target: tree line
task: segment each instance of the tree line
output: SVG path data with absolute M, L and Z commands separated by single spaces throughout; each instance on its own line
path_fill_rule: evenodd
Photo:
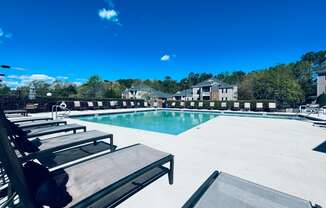
M 238 96 L 239 100 L 270 99 L 275 100 L 278 104 L 284 107 L 288 107 L 295 106 L 302 103 L 309 102 L 316 93 L 316 75 L 315 71 L 326 59 L 326 50 L 315 52 L 309 52 L 305 54 L 296 62 L 285 64 L 279 64 L 268 68 L 252 71 L 247 73 L 240 70 L 229 72 L 220 73 L 215 75 L 211 73 L 191 73 L 186 77 L 178 81 L 167 75 L 163 80 L 152 80 L 148 79 L 144 80 L 136 79 L 121 79 L 114 81 L 108 81 L 104 80 L 98 75 L 91 76 L 86 82 L 78 86 L 68 82 L 57 80 L 52 83 L 47 83 L 43 81 L 34 81 L 31 83 L 35 86 L 37 96 L 43 97 L 50 92 L 53 96 L 63 98 L 120 98 L 123 90 L 139 83 L 143 83 L 157 90 L 168 93 L 174 93 L 180 90 L 187 89 L 196 84 L 210 78 L 216 78 L 226 83 L 238 86 Z M 0 84 L 0 95 L 14 95 L 24 97 L 28 96 L 29 86 L 22 86 L 12 91 L 7 85 Z

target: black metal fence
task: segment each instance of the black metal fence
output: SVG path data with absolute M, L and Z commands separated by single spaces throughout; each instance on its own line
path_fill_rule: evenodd
M 37 108 L 33 111 L 38 112 L 50 112 L 53 105 L 59 105 L 63 101 L 66 103 L 68 108 L 72 110 L 79 110 L 85 108 L 85 110 L 88 106 L 87 102 L 93 102 L 94 108 L 101 108 L 106 109 L 113 108 L 140 107 L 144 107 L 144 100 L 136 99 L 131 100 L 123 99 L 94 99 L 72 98 L 66 98 L 44 97 L 38 97 L 35 99 L 31 100 L 27 98 L 22 98 L 15 96 L 0 96 L 0 107 L 5 110 L 25 109 L 26 105 L 33 104 L 37 104 Z M 80 101 L 80 107 L 74 108 L 74 101 Z M 98 101 L 102 102 L 101 106 L 98 105 Z M 113 106 L 111 101 L 115 101 Z
M 171 100 L 167 101 L 167 107 L 178 108 L 187 108 L 206 109 L 227 110 L 244 110 L 261 111 L 265 111 L 280 110 L 279 107 L 274 100 L 249 100 L 227 101 L 182 101 Z M 270 105 L 272 102 L 276 106 L 272 109 Z M 256 104 L 259 103 L 258 105 Z

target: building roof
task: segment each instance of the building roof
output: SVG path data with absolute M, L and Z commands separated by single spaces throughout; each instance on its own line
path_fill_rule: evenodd
M 137 91 L 144 91 L 148 92 L 150 97 L 161 98 L 167 98 L 171 96 L 170 94 L 166 93 L 156 90 L 145 84 L 141 83 L 140 84 L 134 85 L 129 88 L 124 90 L 124 92 Z
M 221 81 L 215 78 L 211 78 L 213 79 L 209 79 L 199 83 L 191 87 L 196 88 L 205 87 L 218 86 L 220 88 L 232 88 L 232 86 Z
M 179 91 L 172 95 L 173 96 L 191 96 L 192 94 L 192 89 L 187 89 L 185 90 Z
M 152 92 L 150 96 L 152 97 L 159 98 L 166 98 L 171 97 L 171 94 L 162 92 L 160 91 L 154 90 L 156 91 Z
M 130 91 L 137 91 L 135 90 L 140 91 L 155 91 L 154 89 L 145 84 L 141 83 L 136 85 L 131 86 L 131 88 L 125 90 Z

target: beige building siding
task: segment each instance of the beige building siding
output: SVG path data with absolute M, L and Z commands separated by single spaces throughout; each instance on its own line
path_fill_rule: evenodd
M 219 99 L 219 91 L 218 90 L 214 90 L 213 92 L 212 90 L 211 96 L 211 100 L 218 101 Z
M 203 100 L 203 97 L 208 96 L 210 97 L 210 100 L 219 101 L 226 100 L 230 101 L 234 101 L 238 99 L 238 90 L 237 86 L 233 86 L 232 88 L 218 88 L 212 87 L 210 90 L 210 92 L 203 92 L 201 88 L 193 88 L 193 100 Z M 196 93 L 199 92 L 199 94 Z
M 322 95 L 320 94 L 326 93 L 326 75 L 324 74 L 320 75 L 318 75 L 317 80 L 317 96 Z
M 132 93 L 129 91 L 125 92 L 122 95 L 123 98 L 128 99 L 147 99 L 149 95 L 150 94 L 146 91 L 136 91 L 136 93 L 134 92 Z
M 200 91 L 200 88 L 193 88 L 193 100 L 199 100 L 200 98 L 200 94 L 197 94 L 198 91 Z
M 219 100 L 222 101 L 234 101 L 238 99 L 238 91 L 237 86 L 233 86 L 233 88 L 225 88 L 219 89 Z

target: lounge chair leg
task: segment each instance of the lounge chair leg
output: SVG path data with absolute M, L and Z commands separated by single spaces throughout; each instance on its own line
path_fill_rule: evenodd
M 113 136 L 111 136 L 110 139 L 110 151 L 113 152 L 114 150 L 113 140 Z
M 5 172 L 1 166 L 0 169 L 0 177 L 2 181 L 2 185 L 5 185 L 6 183 L 5 176 Z
M 172 185 L 174 180 L 174 158 L 172 158 L 172 160 L 170 162 L 170 169 L 168 175 L 169 180 L 169 184 Z

